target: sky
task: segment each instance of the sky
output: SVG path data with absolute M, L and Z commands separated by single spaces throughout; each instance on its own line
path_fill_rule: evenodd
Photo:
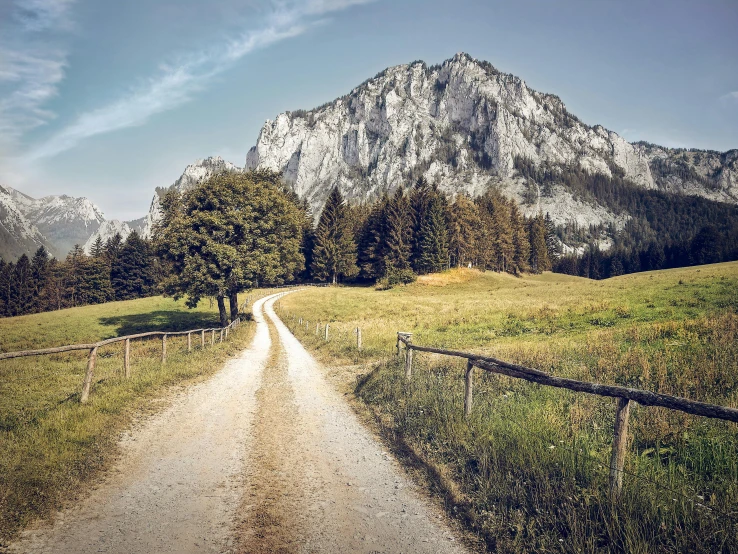
M 172 185 L 189 163 L 216 154 L 241 167 L 264 122 L 287 110 L 309 109 L 337 98 L 386 67 L 421 59 L 435 65 L 461 51 L 524 79 L 530 88 L 559 95 L 570 111 L 586 123 L 603 125 L 632 141 L 644 140 L 665 146 L 728 150 L 738 147 L 738 0 L 520 0 L 504 2 L 489 0 L 143 0 L 0 0 L 0 182 L 36 197 L 52 194 L 84 195 L 100 206 L 108 219 L 132 220 L 146 214 L 155 187 Z

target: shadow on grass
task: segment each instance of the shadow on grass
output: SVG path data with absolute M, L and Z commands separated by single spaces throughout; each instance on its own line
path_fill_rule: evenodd
M 218 314 L 207 314 L 200 312 L 191 312 L 159 310 L 143 314 L 137 314 L 100 318 L 99 322 L 106 326 L 116 326 L 114 336 L 121 336 L 154 331 L 168 331 L 175 332 L 201 328 L 220 327 Z

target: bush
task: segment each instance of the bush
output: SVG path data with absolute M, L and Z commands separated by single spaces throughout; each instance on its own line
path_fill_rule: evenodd
M 387 268 L 383 277 L 377 280 L 376 287 L 377 290 L 388 290 L 400 284 L 405 285 L 416 281 L 417 277 L 415 273 L 410 269 L 398 269 L 390 265 Z

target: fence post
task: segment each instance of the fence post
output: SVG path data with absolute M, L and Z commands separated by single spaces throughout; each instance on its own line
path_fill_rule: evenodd
M 405 376 L 408 381 L 412 378 L 412 357 L 411 338 L 407 337 L 406 347 L 405 362 Z
M 205 349 L 205 330 L 202 330 L 201 333 L 201 348 Z
M 362 347 L 362 337 L 361 330 L 358 326 L 356 329 L 357 346 L 357 350 L 361 351 Z
M 623 471 L 627 443 L 630 408 L 630 400 L 625 398 L 618 398 L 616 411 L 610 468 L 610 495 L 612 500 L 616 501 L 619 497 L 622 489 Z
M 192 348 L 191 334 L 192 333 L 188 332 L 187 337 L 187 347 L 188 353 L 191 352 Z
M 165 364 L 166 362 L 167 348 L 167 344 L 166 340 L 167 336 L 165 333 L 162 337 L 162 356 L 161 360 L 162 364 Z
M 211 332 L 211 346 L 214 346 L 215 342 L 215 332 L 214 328 Z
M 91 349 L 89 354 L 86 372 L 83 384 L 83 387 L 80 399 L 80 403 L 86 403 L 88 400 L 96 361 L 97 351 L 97 345 Z
M 124 347 L 124 375 L 126 379 L 130 378 L 130 339 L 126 339 Z
M 464 413 L 464 417 L 467 418 L 470 416 L 472 410 L 473 396 L 473 373 L 474 365 L 472 360 L 468 360 L 467 365 L 465 379 Z
M 229 328 L 230 327 L 226 327 L 225 332 L 225 336 L 226 340 L 228 338 Z
M 219 342 L 222 343 L 223 341 L 224 330 L 222 328 L 220 331 L 220 338 Z
M 328 341 L 329 339 L 329 325 L 330 324 L 326 323 L 325 328 L 325 332 L 324 337 L 325 341 Z
M 319 322 L 316 322 L 316 326 L 315 333 L 317 337 L 319 334 L 320 326 Z

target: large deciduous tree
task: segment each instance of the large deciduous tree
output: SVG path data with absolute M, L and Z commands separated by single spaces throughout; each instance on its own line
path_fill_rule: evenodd
M 279 284 L 292 279 L 303 269 L 304 259 L 301 250 L 304 215 L 291 196 L 281 187 L 279 174 L 266 171 L 244 173 L 228 172 L 219 174 L 180 195 L 175 191 L 169 192 L 162 201 L 163 216 L 155 232 L 155 242 L 160 255 L 170 268 L 171 274 L 164 282 L 164 290 L 176 297 L 187 296 L 187 306 L 195 307 L 202 297 L 215 296 L 218 303 L 221 325 L 226 326 L 228 319 L 224 298 L 229 299 L 231 318 L 238 316 L 238 293 L 263 283 Z

